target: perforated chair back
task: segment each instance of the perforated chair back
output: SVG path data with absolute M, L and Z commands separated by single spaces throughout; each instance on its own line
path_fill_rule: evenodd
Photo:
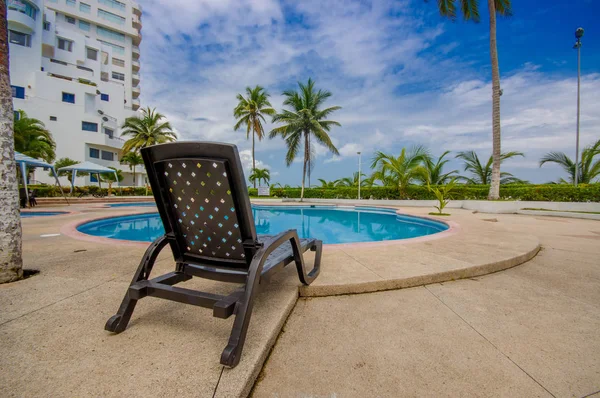
M 152 146 L 141 150 L 151 187 L 166 234 L 172 237 L 170 242 L 176 261 L 188 263 L 208 265 L 224 268 L 247 269 L 250 262 L 258 246 L 253 217 L 242 166 L 236 146 L 222 143 L 204 142 L 180 142 Z

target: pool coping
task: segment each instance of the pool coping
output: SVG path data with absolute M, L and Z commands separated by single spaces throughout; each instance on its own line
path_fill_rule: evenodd
M 362 207 L 377 209 L 393 210 L 397 216 L 405 216 L 438 222 L 449 226 L 446 230 L 427 235 L 411 238 L 380 241 L 327 244 L 322 245 L 325 247 L 346 248 L 353 247 L 378 247 L 394 245 L 418 243 L 441 239 L 454 235 L 460 230 L 460 225 L 454 221 L 438 219 L 430 216 L 414 215 L 402 212 L 396 208 L 380 206 L 365 206 L 331 205 L 327 206 L 317 205 L 308 205 L 300 207 L 312 208 L 319 207 L 331 207 L 350 208 L 354 209 Z M 120 217 L 135 216 L 150 214 L 158 214 L 158 211 L 145 211 L 131 214 L 114 215 L 110 215 L 99 217 L 94 216 L 89 218 L 77 220 L 62 226 L 60 232 L 64 235 L 76 239 L 95 243 L 143 247 L 149 246 L 152 242 L 127 240 L 110 238 L 96 236 L 83 233 L 77 229 L 82 225 L 91 222 Z M 299 207 L 296 205 L 284 205 L 280 207 Z M 112 209 L 120 209 L 120 207 L 112 207 Z M 128 207 L 137 207 L 135 206 L 125 206 Z M 108 208 L 106 207 L 97 207 L 100 208 Z
M 20 210 L 20 213 L 60 213 L 58 214 L 48 215 L 42 217 L 56 217 L 61 216 L 72 215 L 81 214 L 81 212 L 77 211 L 52 210 L 48 210 L 46 209 L 44 210 L 25 210 L 27 211 Z

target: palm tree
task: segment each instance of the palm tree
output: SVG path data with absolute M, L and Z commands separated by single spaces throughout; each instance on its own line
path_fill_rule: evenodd
M 444 165 L 450 160 L 443 158 L 451 152 L 446 150 L 437 160 L 435 163 L 430 156 L 425 156 L 422 163 L 418 168 L 420 174 L 418 178 L 425 185 L 444 185 L 453 178 L 453 174 L 457 174 L 459 170 L 453 170 L 446 173 L 443 172 Z
M 429 157 L 428 151 L 422 146 L 416 146 L 407 151 L 405 147 L 401 151 L 400 155 L 396 157 L 392 155 L 384 153 L 380 151 L 376 152 L 371 164 L 371 168 L 376 170 L 371 177 L 373 181 L 381 181 L 384 186 L 395 186 L 402 190 L 419 179 L 421 173 L 419 167 L 424 160 Z
M 57 171 L 61 168 L 81 163 L 69 158 L 59 158 L 54 165 L 54 167 L 58 176 L 66 176 L 70 182 L 72 179 L 72 171 Z M 78 171 L 77 174 L 78 177 L 85 176 L 89 173 L 83 172 Z M 47 174 L 52 177 L 54 176 L 51 171 Z
M 327 181 L 323 179 L 318 179 L 318 180 L 321 184 L 320 188 L 324 188 L 329 189 L 339 186 L 340 180 Z
M 480 184 L 487 185 L 491 182 L 493 170 L 493 156 L 490 156 L 486 164 L 485 165 L 481 163 L 476 152 L 474 151 L 464 151 L 455 156 L 465 161 L 464 171 L 469 171 L 473 177 L 459 177 L 459 179 L 464 181 L 469 184 Z M 500 183 L 502 184 L 519 183 L 528 183 L 515 177 L 510 173 L 506 172 L 502 172 Z M 525 157 L 522 152 L 513 151 L 511 152 L 504 153 L 500 156 L 502 161 L 518 156 Z
M 29 118 L 23 110 L 18 110 L 19 119 L 14 121 L 14 132 L 15 150 L 29 156 L 38 159 L 42 159 L 51 164 L 55 158 L 55 151 L 56 145 L 51 134 L 45 127 L 44 123 L 37 119 Z
M 22 278 L 23 274 L 22 267 L 22 234 L 19 207 L 19 194 L 14 151 L 13 114 L 12 90 L 10 85 L 7 31 L 7 8 L 5 0 L 0 0 L 0 60 L 0 121 L 0 167 L 0 219 L 0 283 L 11 282 Z
M 488 199 L 496 201 L 499 197 L 499 186 L 502 178 L 500 170 L 500 166 L 502 161 L 501 144 L 500 101 L 501 92 L 496 33 L 496 14 L 509 17 L 512 13 L 511 4 L 511 0 L 487 0 L 488 5 L 490 29 L 490 52 L 492 75 L 492 108 L 493 130 L 493 151 L 492 155 L 493 161 L 491 176 L 491 181 Z M 472 20 L 477 23 L 480 20 L 477 0 L 460 0 L 460 6 L 464 20 Z M 441 15 L 456 20 L 456 0 L 438 0 L 438 7 Z
M 256 169 L 255 152 L 255 136 L 260 142 L 264 135 L 264 130 L 262 122 L 266 122 L 264 115 L 274 116 L 277 113 L 268 100 L 269 94 L 263 87 L 257 85 L 254 88 L 246 87 L 247 98 L 241 94 L 237 94 L 238 104 L 234 109 L 234 117 L 238 119 L 234 127 L 235 132 L 245 125 L 248 140 L 251 130 L 252 132 L 252 170 Z M 254 181 L 254 188 L 256 188 L 256 181 Z
M 337 181 L 337 185 L 335 186 L 348 187 L 358 187 L 359 182 L 358 172 L 354 172 L 352 177 L 346 177 L 339 180 L 335 180 Z M 364 187 L 368 185 L 368 182 L 364 173 L 361 173 L 361 179 L 360 183 L 361 187 Z
M 104 182 L 108 183 L 108 196 L 111 196 L 112 184 L 116 182 L 120 182 L 125 178 L 122 174 L 121 170 L 113 167 L 108 167 L 111 169 L 116 171 L 116 175 L 115 177 L 115 173 L 109 173 L 101 174 L 100 179 L 103 183 Z
M 256 169 L 253 169 L 251 174 L 249 177 L 249 181 L 253 182 L 256 187 L 256 181 L 258 181 L 260 187 L 261 180 L 262 181 L 263 181 L 268 185 L 269 185 L 270 177 L 270 173 L 269 169 L 263 168 L 265 169 L 260 169 L 254 168 Z
M 142 158 L 140 154 L 136 152 L 128 152 L 124 155 L 123 155 L 120 161 L 121 164 L 126 164 L 130 167 L 128 168 L 133 171 L 133 186 L 136 186 L 136 166 L 140 165 L 144 163 Z
M 145 147 L 157 144 L 176 141 L 177 138 L 168 121 L 161 121 L 166 117 L 160 113 L 156 112 L 155 108 L 148 107 L 142 110 L 142 117 L 134 116 L 126 119 L 122 127 L 121 137 L 129 137 L 122 149 L 124 153 L 129 152 L 136 152 Z
M 600 154 L 600 139 L 593 144 L 588 146 L 583 149 L 581 159 L 579 164 L 579 168 L 578 182 L 584 184 L 589 184 L 594 182 L 596 178 L 600 176 L 600 158 L 594 162 L 594 157 Z M 562 167 L 567 173 L 569 177 L 569 183 L 573 183 L 575 174 L 575 163 L 564 152 L 550 152 L 543 157 L 540 161 L 540 167 L 547 163 L 555 163 Z M 562 179 L 558 182 L 567 182 Z
M 326 147 L 334 154 L 340 154 L 332 142 L 328 134 L 332 126 L 342 126 L 339 122 L 325 119 L 332 113 L 342 108 L 337 106 L 321 109 L 322 104 L 333 94 L 326 90 L 315 91 L 315 82 L 309 78 L 307 84 L 298 82 L 299 92 L 292 90 L 287 90 L 282 93 L 286 98 L 283 105 L 291 108 L 291 110 L 284 109 L 281 113 L 276 114 L 273 118 L 274 123 L 283 123 L 284 125 L 273 129 L 270 133 L 270 138 L 280 135 L 286 142 L 288 149 L 286 156 L 286 163 L 289 168 L 297 155 L 303 140 L 304 140 L 304 150 L 303 171 L 300 200 L 303 200 L 307 170 L 312 155 L 310 137 L 314 136 L 317 141 Z

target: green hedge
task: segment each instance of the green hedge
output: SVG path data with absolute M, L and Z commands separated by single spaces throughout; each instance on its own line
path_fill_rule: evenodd
M 57 186 L 43 185 L 29 185 L 28 189 L 35 189 L 37 197 L 57 197 L 61 196 L 60 190 Z M 112 190 L 112 194 L 118 196 L 146 196 L 146 187 L 127 187 L 120 189 L 113 185 Z M 79 196 L 82 192 L 86 195 L 92 195 L 101 192 L 106 195 L 108 191 L 107 187 L 100 188 L 97 186 L 82 186 L 80 187 L 76 187 L 73 196 Z M 65 194 L 69 196 L 70 187 L 62 187 Z M 152 195 L 151 189 L 148 189 L 148 196 Z
M 600 202 L 600 184 L 582 185 L 576 188 L 570 185 L 549 184 L 543 185 L 525 185 L 512 184 L 501 186 L 500 191 L 501 200 L 544 201 L 569 202 Z M 435 195 L 423 186 L 412 185 L 403 191 L 393 187 L 383 187 L 361 188 L 361 198 L 368 199 L 424 200 L 429 199 L 435 199 Z M 304 198 L 335 199 L 357 199 L 358 190 L 354 187 L 339 187 L 337 188 L 306 188 Z M 453 200 L 486 200 L 489 190 L 489 185 L 457 185 L 450 195 Z M 271 188 L 271 197 L 284 198 L 300 198 L 301 188 Z M 249 188 L 250 196 L 257 196 L 257 189 Z

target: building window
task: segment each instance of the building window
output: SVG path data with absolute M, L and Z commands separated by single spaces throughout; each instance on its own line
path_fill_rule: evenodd
M 102 151 L 102 158 L 103 160 L 112 161 L 114 160 L 114 153 L 112 152 Z
M 107 81 L 109 81 L 108 74 L 107 72 L 101 72 L 101 81 L 109 82 Z
M 125 54 L 125 48 L 121 46 L 117 45 L 101 40 L 98 39 L 98 41 L 105 45 L 110 47 L 113 49 L 113 53 L 118 54 Z
M 9 10 L 14 10 L 22 13 L 30 17 L 36 21 L 37 9 L 27 2 L 19 0 L 9 0 L 7 6 Z
M 101 9 L 98 9 L 98 17 L 117 24 L 124 25 L 125 23 L 125 18 L 115 14 L 105 11 Z
M 71 24 L 75 24 L 76 22 L 75 18 L 69 16 L 65 16 L 65 19 L 67 23 Z
M 113 30 L 109 29 L 99 26 L 97 26 L 97 35 L 105 37 L 114 40 L 118 41 L 125 42 L 125 34 L 120 33 Z
M 92 73 L 93 75 L 93 69 L 86 67 L 78 65 L 77 67 L 78 69 L 87 71 Z M 85 84 L 87 83 L 84 83 L 83 79 L 79 79 L 80 82 Z M 89 81 L 87 80 L 84 81 L 88 83 L 86 84 L 89 84 Z
M 118 80 L 124 81 L 125 79 L 125 75 L 123 73 L 113 72 L 112 73 L 112 78 Z
M 66 5 L 71 7 L 75 7 L 76 5 L 76 0 L 66 0 Z
M 100 157 L 100 150 L 98 149 L 93 148 L 89 148 L 89 156 L 90 158 L 94 158 L 99 159 Z
M 114 136 L 114 130 L 110 129 L 105 127 L 104 129 L 104 133 L 110 138 L 113 138 Z
M 14 117 L 14 121 L 18 121 L 20 118 L 20 112 L 18 111 L 13 111 Z
M 9 30 L 9 42 L 15 44 L 22 46 L 29 47 L 31 47 L 31 35 L 26 34 L 12 30 Z
M 49 117 L 50 121 L 57 121 L 57 117 L 55 116 L 51 116 Z
M 96 61 L 98 58 L 98 50 L 93 49 L 91 48 L 87 48 L 86 46 L 86 51 L 87 57 L 88 59 Z
M 90 182 L 98 182 L 98 179 L 96 174 L 90 174 Z
M 112 64 L 116 66 L 124 67 L 125 65 L 125 61 L 121 59 L 115 58 L 112 59 Z
M 73 44 L 73 42 L 62 38 L 58 38 L 58 48 L 65 51 L 72 52 Z
M 26 98 L 25 97 L 25 89 L 24 87 L 16 86 L 11 85 L 12 93 L 12 97 L 22 99 Z
M 108 103 L 109 99 L 109 95 L 107 94 L 101 94 L 101 100 L 103 101 L 107 101 Z
M 79 27 L 81 30 L 88 31 L 89 33 L 90 29 L 90 23 L 89 23 L 85 21 L 79 20 Z
M 75 101 L 75 94 L 70 93 L 62 92 L 62 102 L 73 103 L 74 105 Z
M 47 31 L 50 31 L 51 24 L 49 23 L 51 22 L 45 21 L 44 21 L 43 25 L 43 29 Z
M 98 0 L 99 3 L 104 4 L 115 9 L 125 12 L 125 4 L 119 1 L 113 0 Z
M 86 13 L 90 13 L 91 11 L 91 6 L 88 4 L 84 3 L 80 3 L 79 10 L 82 12 Z
M 90 122 L 82 121 L 82 130 L 87 131 L 98 132 L 98 125 L 99 124 Z

